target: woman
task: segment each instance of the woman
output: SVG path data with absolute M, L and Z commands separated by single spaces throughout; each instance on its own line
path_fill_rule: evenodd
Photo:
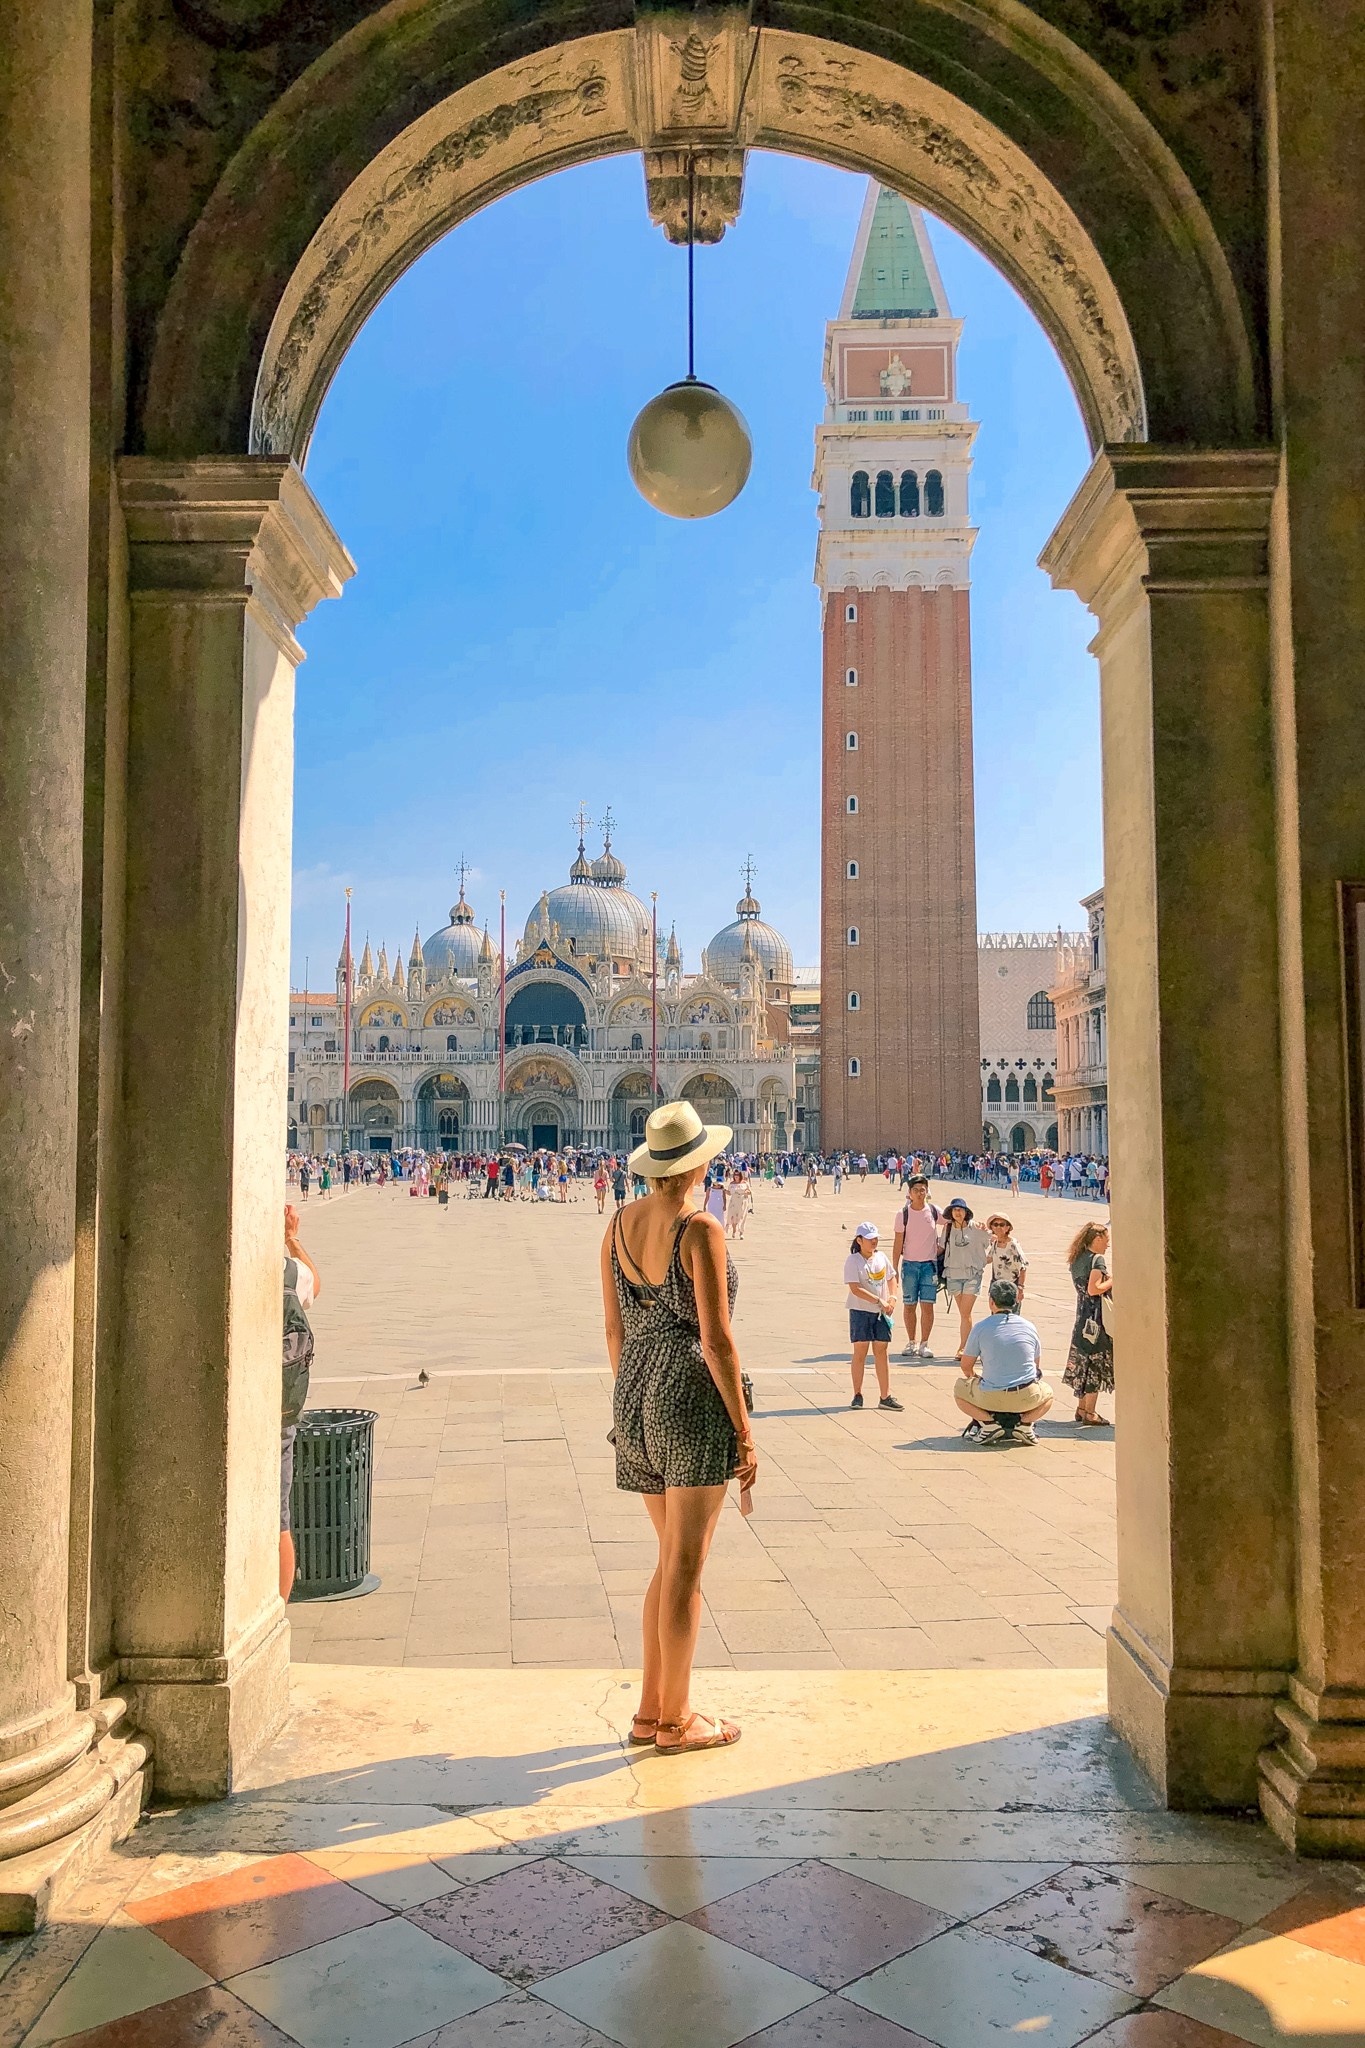
M 608 1188 L 608 1182 L 604 1163 L 599 1160 L 596 1169 L 593 1181 L 593 1188 L 599 1216 L 604 1213 L 605 1200 Z
M 728 1201 L 728 1194 L 723 1171 L 707 1176 L 705 1185 L 704 1206 L 707 1213 L 724 1227 Z
M 1021 1311 L 1029 1261 L 1023 1250 L 1013 1238 L 1011 1220 L 998 1213 L 987 1218 L 987 1227 L 992 1239 L 988 1259 L 993 1281 L 1003 1281 L 1012 1284 L 1016 1291 L 1016 1305 Z
M 1107 1256 L 1111 1242 L 1108 1223 L 1089 1222 L 1079 1231 L 1068 1250 L 1068 1263 L 1077 1298 L 1077 1309 L 1064 1380 L 1077 1396 L 1076 1422 L 1084 1426 L 1109 1427 L 1108 1419 L 1096 1413 L 1099 1393 L 1115 1391 L 1112 1337 L 1105 1323 L 1104 1307 L 1112 1292 Z
M 727 1236 L 743 1238 L 746 1220 L 752 1206 L 752 1194 L 747 1173 L 740 1169 L 736 1174 L 729 1190 L 725 1222 Z
M 955 1356 L 960 1363 L 970 1333 L 975 1304 L 980 1292 L 986 1263 L 991 1249 L 991 1237 L 987 1230 L 972 1221 L 973 1212 L 962 1198 L 954 1198 L 948 1206 L 939 1233 L 941 1249 L 941 1275 L 945 1291 L 957 1306 L 960 1322 L 959 1346 Z
M 643 1689 L 629 1740 L 668 1755 L 727 1746 L 740 1738 L 738 1725 L 692 1711 L 689 1698 L 692 1662 L 701 1613 L 701 1575 L 731 1475 L 739 1478 L 743 1513 L 758 1470 L 730 1319 L 738 1281 L 719 1222 L 696 1207 L 707 1166 L 733 1138 L 727 1126 L 704 1126 L 691 1103 L 673 1102 L 654 1110 L 646 1121 L 644 1143 L 630 1155 L 630 1170 L 649 1182 L 648 1196 L 616 1215 L 602 1245 L 601 1270 L 607 1345 L 614 1381 L 614 1439 L 618 1489 L 642 1494 L 658 1541 L 658 1560 L 643 1604 Z
M 888 1351 L 892 1330 L 890 1311 L 894 1304 L 894 1265 L 879 1248 L 878 1232 L 871 1221 L 858 1225 L 844 1267 L 851 1346 L 852 1409 L 863 1408 L 863 1386 L 866 1355 L 871 1347 L 882 1409 L 899 1412 L 904 1405 L 890 1393 Z

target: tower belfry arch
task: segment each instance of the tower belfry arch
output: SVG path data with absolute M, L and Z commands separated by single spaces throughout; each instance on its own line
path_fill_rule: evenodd
M 1070 37 L 1011 0 L 910 0 L 890 24 L 828 16 L 816 37 L 775 4 L 760 35 L 745 14 L 604 13 L 590 36 L 544 5 L 290 10 L 219 5 L 149 11 L 138 65 L 91 34 L 88 0 L 51 0 L 6 27 L 7 76 L 27 81 L 0 254 L 19 308 L 2 451 L 24 474 L 0 619 L 13 670 L 0 710 L 14 792 L 44 791 L 41 839 L 16 839 L 0 863 L 12 1043 L 24 1057 L 23 1119 L 0 1159 L 10 1298 L 0 1420 L 15 1483 L 0 1506 L 0 1549 L 10 1560 L 0 1740 L 24 1847 L 55 1842 L 109 1810 L 129 1781 L 95 1706 L 114 1684 L 171 1797 L 223 1792 L 285 1713 L 289 1628 L 277 1597 L 272 1463 L 278 1458 L 279 1136 L 285 1124 L 291 704 L 299 623 L 353 568 L 300 471 L 327 383 L 370 308 L 425 247 L 472 212 L 534 177 L 611 153 L 639 152 L 654 215 L 674 233 L 678 179 L 693 156 L 710 236 L 740 199 L 744 150 L 786 150 L 860 172 L 959 227 L 1022 290 L 1070 372 L 1096 457 L 1043 560 L 1095 613 L 1102 686 L 1115 1224 L 1124 1280 L 1113 1314 L 1128 1398 L 1119 1445 L 1119 1601 L 1110 1638 L 1110 1711 L 1172 1806 L 1263 1806 L 1297 1844 L 1359 1849 L 1365 1838 L 1365 1697 L 1358 1557 L 1365 1543 L 1356 1440 L 1365 1339 L 1350 1171 L 1359 1143 L 1342 1011 L 1338 882 L 1359 875 L 1358 532 L 1338 515 L 1361 466 L 1359 407 L 1338 374 L 1360 324 L 1338 267 L 1359 256 L 1359 221 L 1339 208 L 1327 258 L 1312 154 L 1274 100 L 1293 101 L 1342 192 L 1360 182 L 1356 75 L 1321 71 L 1322 7 L 1276 51 L 1264 11 L 1232 4 L 1200 86 L 1149 108 L 1141 33 L 1121 62 L 1081 18 Z M 1240 1246 L 1237 1313 L 1207 1284 L 1207 1244 Z M 138 1455 L 162 1440 L 192 1447 L 194 1482 Z M 1204 85 L 1239 64 L 1206 149 Z M 898 406 L 916 367 L 901 348 L 877 372 Z M 183 1059 L 184 999 L 193 980 L 195 1059 Z M 164 1074 L 182 1076 L 169 1124 Z

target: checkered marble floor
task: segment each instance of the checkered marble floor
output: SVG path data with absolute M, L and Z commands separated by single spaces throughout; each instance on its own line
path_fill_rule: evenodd
M 726 1673 L 720 1706 L 744 1722 L 734 1750 L 667 1760 L 625 1745 L 634 1686 L 618 1671 L 416 1673 L 309 1667 L 295 1674 L 296 1714 L 231 1802 L 154 1814 L 111 1854 L 43 1934 L 0 1946 L 0 2048 L 639 2048 L 1033 2048 L 1230 2048 L 1233 2043 L 1365 2044 L 1365 1877 L 1353 1867 L 1295 1862 L 1258 1826 L 1162 1813 L 1104 1722 L 1094 1677 L 1088 1673 Z
M 510 1853 L 443 1858 L 345 1849 L 225 1859 L 228 1866 L 186 1885 L 155 1865 L 108 1921 L 24 2038 L 32 2048 L 401 2048 L 735 2048 L 975 2048 L 1001 2037 L 1112 2048 L 1226 2048 L 1234 2042 L 1365 2041 L 1365 1892 L 1348 1873 L 1266 1864 L 1161 1866 L 706 1856 L 533 1857 Z

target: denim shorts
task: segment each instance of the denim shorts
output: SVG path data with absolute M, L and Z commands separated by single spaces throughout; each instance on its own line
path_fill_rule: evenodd
M 882 1313 L 851 1309 L 849 1313 L 850 1338 L 853 1343 L 886 1343 L 890 1341 L 892 1330 L 890 1318 Z
M 910 1261 L 901 1260 L 901 1281 L 903 1302 L 907 1307 L 922 1303 L 932 1305 L 936 1300 L 938 1289 L 937 1265 L 935 1260 Z

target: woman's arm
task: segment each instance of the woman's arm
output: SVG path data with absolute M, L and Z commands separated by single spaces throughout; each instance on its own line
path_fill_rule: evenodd
M 613 1379 L 618 1373 L 624 1336 L 624 1329 L 611 1261 L 611 1232 L 609 1229 L 602 1242 L 600 1262 L 603 1297 L 606 1344 Z
M 1102 1264 L 1097 1261 L 1090 1269 L 1087 1284 L 1088 1295 L 1092 1297 L 1102 1296 L 1111 1292 L 1112 1282 Z
M 756 1470 L 756 1454 L 742 1388 L 740 1363 L 730 1321 L 724 1231 L 716 1218 L 698 1212 L 683 1231 L 682 1251 L 697 1301 L 701 1345 L 708 1369 L 721 1395 L 741 1445 L 737 1473 L 742 1487 L 752 1486 Z

